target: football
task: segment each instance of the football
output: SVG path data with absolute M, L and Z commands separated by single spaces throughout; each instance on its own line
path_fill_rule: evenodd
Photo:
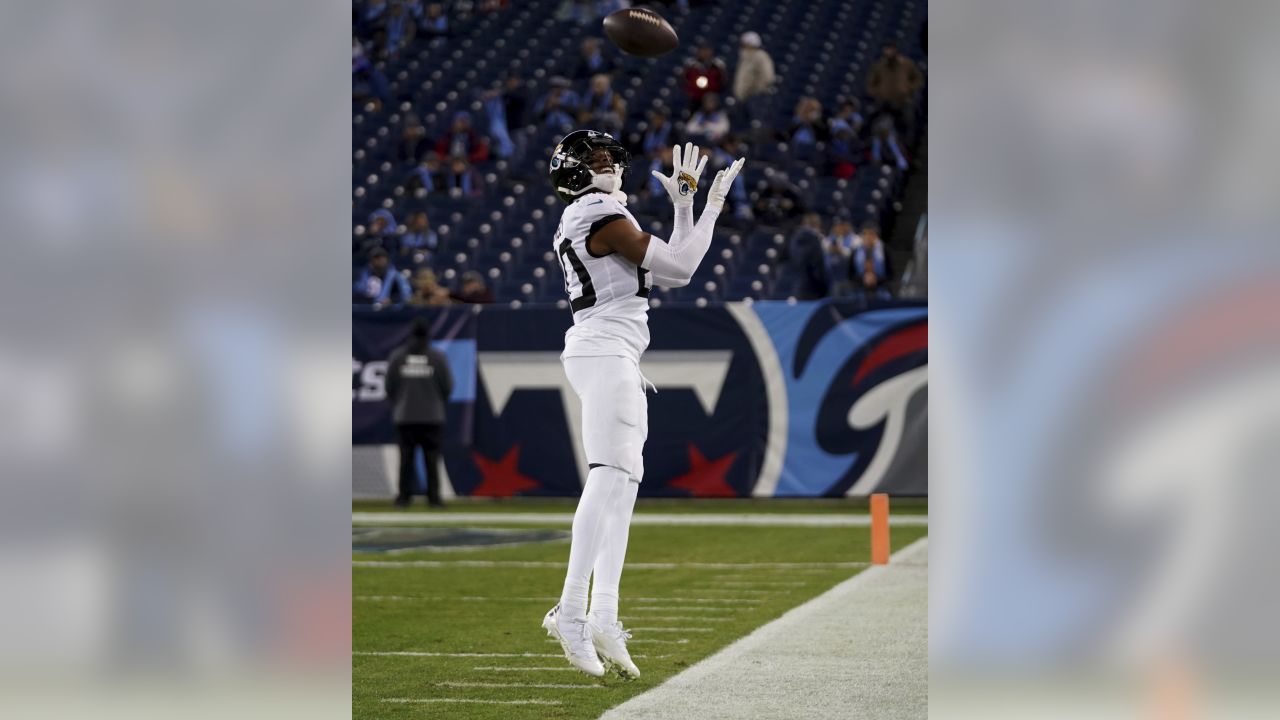
M 649 58 L 661 56 L 675 49 L 679 43 L 678 37 L 672 26 L 661 16 L 652 10 L 640 8 L 630 8 L 612 12 L 603 21 L 604 34 L 620 49 L 630 55 Z

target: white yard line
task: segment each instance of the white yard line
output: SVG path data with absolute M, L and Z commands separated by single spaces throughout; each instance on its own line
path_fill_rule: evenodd
M 629 622 L 634 621 L 687 621 L 710 622 L 731 622 L 733 618 L 708 617 L 686 616 L 637 616 L 625 615 L 620 618 Z
M 830 569 L 851 569 L 866 567 L 868 562 L 853 561 L 849 562 L 773 563 L 701 563 L 697 562 L 675 563 L 629 563 L 625 565 L 625 570 L 719 569 L 773 569 L 807 571 L 824 571 Z M 446 567 L 473 568 L 539 568 L 563 569 L 567 567 L 567 562 L 502 560 L 425 560 L 391 561 L 353 560 L 352 566 L 359 567 L 397 569 L 410 568 L 442 568 Z
M 708 587 L 718 588 L 725 587 L 736 587 L 740 586 L 744 587 L 759 586 L 803 586 L 811 584 L 803 581 L 714 581 L 714 584 Z
M 655 720 L 661 718 L 735 719 L 747 717 L 783 720 L 806 718 L 863 718 L 878 720 L 914 720 L 928 716 L 927 639 L 927 537 L 894 554 L 889 565 L 872 567 L 792 610 L 658 686 L 606 712 L 600 720 Z
M 787 514 L 765 513 L 718 513 L 714 514 L 642 513 L 633 514 L 631 525 L 673 526 L 678 525 L 713 526 L 778 526 L 801 527 L 870 527 L 870 516 L 865 514 Z M 573 513 L 510 513 L 488 512 L 428 513 L 352 512 L 352 524 L 373 525 L 408 526 L 486 523 L 497 524 L 556 524 L 568 526 L 572 524 Z M 890 526 L 928 526 L 928 518 L 924 515 L 890 515 Z
M 684 612 L 736 612 L 739 608 L 723 607 L 697 606 L 648 606 L 639 605 L 627 607 L 629 612 L 648 612 L 652 611 L 665 612 L 673 611 Z
M 546 683 L 505 683 L 446 681 L 434 684 L 439 687 L 464 688 L 510 688 L 527 689 L 531 688 L 544 689 L 581 689 L 585 690 L 596 689 L 603 689 L 604 685 L 588 684 Z
M 545 666 L 523 667 L 482 666 L 481 666 L 472 667 L 473 670 L 478 671 L 509 672 L 540 671 L 551 671 L 582 672 L 576 668 L 571 666 Z
M 655 597 L 626 597 L 624 596 L 620 599 L 624 602 L 662 602 L 685 603 L 685 602 L 711 604 L 734 604 L 738 603 L 759 604 L 764 601 L 757 599 L 710 598 L 696 598 L 674 597 L 667 598 Z
M 352 651 L 352 656 L 398 657 L 423 657 L 434 658 L 438 657 L 451 658 L 564 658 L 563 653 L 490 653 L 456 652 L 399 651 L 398 651 Z M 633 655 L 634 658 L 665 659 L 667 655 Z
M 687 644 L 691 641 L 687 638 L 671 639 L 648 638 L 637 638 L 628 640 L 628 644 Z
M 687 638 L 669 639 L 657 638 L 634 638 L 627 641 L 627 645 L 642 644 L 687 644 L 691 641 Z M 544 642 L 551 643 L 558 643 L 559 641 L 553 638 L 547 638 Z M 633 658 L 640 657 L 633 654 Z M 562 654 L 556 657 L 563 657 Z
M 501 700 L 454 698 L 381 698 L 380 702 L 398 704 L 460 703 L 503 705 L 547 705 L 554 706 L 563 705 L 562 701 L 529 699 L 523 700 Z

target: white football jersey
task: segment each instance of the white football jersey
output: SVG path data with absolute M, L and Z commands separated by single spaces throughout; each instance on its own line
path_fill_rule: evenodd
M 603 193 L 591 193 L 576 200 L 565 209 L 554 239 L 554 248 L 564 273 L 566 290 L 573 314 L 574 326 L 567 332 L 564 357 L 610 355 L 622 354 L 637 361 L 649 343 L 647 322 L 648 300 L 651 286 L 650 273 L 615 252 L 602 256 L 593 255 L 587 245 L 588 238 L 601 227 L 621 217 L 640 230 L 638 223 L 622 202 Z

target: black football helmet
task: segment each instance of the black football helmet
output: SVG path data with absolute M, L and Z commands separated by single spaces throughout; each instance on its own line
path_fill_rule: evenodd
M 620 166 L 622 181 L 618 183 L 619 189 L 626 178 L 631 157 L 629 152 L 607 133 L 593 130 L 575 130 L 564 137 L 554 150 L 549 164 L 549 177 L 557 195 L 564 202 L 571 203 L 588 192 L 609 192 L 606 188 L 600 187 L 595 181 L 595 175 L 588 166 L 587 161 L 596 151 L 605 150 L 611 155 L 614 165 Z

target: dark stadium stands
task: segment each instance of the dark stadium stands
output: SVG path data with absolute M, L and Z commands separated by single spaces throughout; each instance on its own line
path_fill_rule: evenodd
M 396 263 L 404 274 L 426 265 L 451 287 L 469 269 L 483 273 L 499 302 L 554 302 L 564 300 L 562 272 L 549 249 L 561 207 L 546 179 L 546 162 L 562 131 L 538 124 L 531 110 L 555 76 L 572 76 L 583 38 L 600 36 L 599 19 L 582 24 L 555 17 L 561 0 L 532 0 L 484 14 L 470 3 L 450 8 L 450 36 L 432 41 L 423 32 L 396 57 L 373 62 L 387 83 L 385 104 L 363 99 L 353 102 L 353 266 L 363 264 L 370 213 L 387 209 L 402 226 L 413 211 L 426 210 L 440 238 L 440 249 L 429 257 L 421 251 Z M 897 211 L 905 174 L 892 165 L 863 160 L 849 179 L 829 175 L 821 142 L 804 154 L 787 145 L 785 133 L 800 97 L 815 96 L 830 115 L 842 98 L 858 98 L 866 109 L 866 75 L 885 42 L 894 42 L 927 73 L 919 36 L 926 14 L 926 0 L 737 0 L 696 4 L 686 13 L 671 5 L 657 7 L 683 39 L 679 49 L 657 60 L 632 59 L 605 45 L 615 65 L 612 84 L 628 105 L 622 140 L 635 154 L 626 189 L 634 198 L 648 177 L 648 161 L 637 147 L 650 109 L 666 107 L 679 130 L 685 103 L 679 69 L 700 42 L 711 44 L 728 67 L 731 85 L 742 32 L 758 31 L 780 77 L 773 94 L 764 99 L 763 115 L 748 128 L 732 106 L 733 133 L 746 139 L 744 181 L 752 199 L 767 186 L 769 175 L 782 172 L 799 194 L 805 208 L 828 219 L 843 214 L 857 226 L 867 220 L 889 221 Z M 483 187 L 477 196 L 405 187 L 414 163 L 400 159 L 399 142 L 405 121 L 411 114 L 421 119 L 431 143 L 448 131 L 457 111 L 470 110 L 477 131 L 490 132 L 482 97 L 514 69 L 527 82 L 528 123 L 510 130 L 514 151 L 504 159 L 496 153 L 476 167 Z M 737 218 L 725 208 L 712 250 L 689 287 L 652 294 L 659 303 L 788 297 L 792 282 L 779 269 L 795 220 L 773 224 Z M 670 205 L 632 201 L 631 208 L 645 229 L 661 236 L 670 223 Z M 581 94 L 587 81 L 575 78 L 573 88 Z M 357 39 L 372 45 L 356 22 Z M 916 138 L 902 138 L 909 154 Z M 355 3 L 357 19 L 365 2 Z

